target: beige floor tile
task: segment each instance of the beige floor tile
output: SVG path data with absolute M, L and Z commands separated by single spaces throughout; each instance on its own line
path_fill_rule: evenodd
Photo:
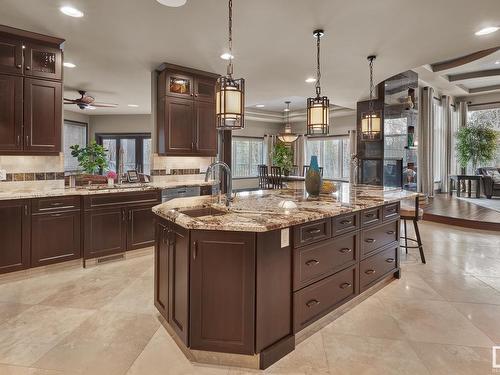
M 163 327 L 160 326 L 145 348 L 129 369 L 126 375 L 193 375 L 197 374 L 216 375 L 226 375 L 229 369 L 197 365 L 195 367 L 184 355 Z
M 500 292 L 500 276 L 498 277 L 494 277 L 478 276 L 474 276 L 490 286 L 494 288 L 498 291 Z
M 428 278 L 423 279 L 417 272 L 402 272 L 402 278 L 398 280 L 395 280 L 378 292 L 376 295 L 381 297 L 385 296 L 389 296 L 392 298 L 404 298 L 416 300 L 420 299 L 439 300 L 444 300 L 444 298 L 438 293 L 426 282 Z
M 88 319 L 74 331 L 37 361 L 35 365 L 37 367 L 66 371 L 79 371 L 83 374 L 105 374 L 109 375 L 124 374 L 145 347 L 159 326 L 159 322 L 153 316 L 144 314 L 134 314 L 106 311 L 100 311 Z
M 154 263 L 154 258 L 152 254 L 128 259 L 98 265 L 89 269 L 89 271 L 95 275 L 103 276 L 128 277 L 126 278 L 135 277 L 139 277 L 148 270 L 149 270 Z
M 31 305 L 21 304 L 16 303 L 0 302 L 0 324 L 7 320 L 8 320 L 18 315 L 27 309 L 31 307 Z
M 491 349 L 487 348 L 479 348 L 451 345 L 433 344 L 427 343 L 411 342 L 412 347 L 422 361 L 430 371 L 432 375 L 492 375 Z
M 367 337 L 332 334 L 323 334 L 324 338 L 325 348 L 329 365 L 330 373 L 334 375 L 370 374 L 399 375 L 428 375 L 429 373 L 425 366 L 410 346 L 406 341 Z
M 3 375 L 73 375 L 71 374 L 64 374 L 63 372 L 57 371 L 40 369 L 28 367 L 5 365 L 0 364 L 0 374 Z
M 134 280 L 120 277 L 112 277 L 90 274 L 79 279 L 77 283 L 67 284 L 57 291 L 40 302 L 42 305 L 95 309 L 99 309 L 108 303 Z
M 449 260 L 462 270 L 464 274 L 469 274 L 477 276 L 500 277 L 500 262 L 495 258 L 484 256 L 486 257 L 479 257 L 472 254 L 467 255 L 451 257 Z
M 374 296 L 372 296 L 337 319 L 322 330 L 325 335 L 334 334 L 345 334 L 385 338 L 400 339 L 404 336 L 397 322 L 392 316 L 388 314 L 381 302 Z
M 147 278 L 138 278 L 133 281 L 127 286 L 117 295 L 108 302 L 103 308 L 103 310 L 128 312 L 132 313 L 149 314 L 156 315 L 158 312 L 154 305 L 154 284 L 153 279 Z
M 57 308 L 39 305 L 33 306 L 11 319 L 0 325 L 0 363 L 24 366 L 30 366 L 80 325 L 86 319 L 92 315 L 94 311 L 69 308 Z
M 404 334 L 406 339 L 414 341 L 471 346 L 489 347 L 494 344 L 482 331 L 477 328 L 453 307 L 449 302 L 425 300 L 414 300 L 394 299 L 386 297 L 380 298 L 389 314 L 395 318 Z
M 500 345 L 500 306 L 496 305 L 466 303 L 465 303 L 453 303 L 453 306 L 478 328 L 484 332 L 496 345 Z

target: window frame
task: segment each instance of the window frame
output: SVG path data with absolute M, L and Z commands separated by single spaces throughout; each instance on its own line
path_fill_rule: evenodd
M 339 139 L 339 154 L 343 158 L 338 162 L 340 178 L 332 177 L 324 177 L 325 180 L 338 181 L 345 182 L 349 182 L 350 176 L 350 166 L 347 171 L 344 171 L 344 158 L 345 156 L 350 160 L 350 153 L 351 147 L 349 134 L 338 134 L 340 135 L 317 136 L 306 137 L 305 143 L 304 158 L 304 165 L 309 165 L 310 157 L 308 161 L 308 142 L 313 141 L 325 141 L 333 139 Z M 323 159 L 324 149 L 324 144 L 320 146 L 322 156 L 318 155 L 318 160 L 319 166 L 324 168 L 324 163 Z M 344 150 L 344 139 L 349 143 L 349 154 L 345 155 Z M 346 172 L 347 178 L 344 178 L 344 172 Z M 324 173 L 326 170 L 324 169 Z
M 145 139 L 152 139 L 151 133 L 96 133 L 95 136 L 96 142 L 102 146 L 104 139 L 112 140 L 116 141 L 116 161 L 117 170 L 119 167 L 119 159 L 121 144 L 120 139 L 134 139 L 135 143 L 136 169 L 139 165 L 141 167 L 136 170 L 140 173 L 143 173 L 144 168 L 143 141 Z M 103 175 L 103 169 L 99 172 Z
M 85 145 L 86 147 L 89 143 L 89 124 L 86 122 L 77 121 L 75 120 L 63 119 L 63 155 L 65 158 L 64 151 L 64 141 L 65 125 L 67 124 L 71 125 L 78 126 L 85 128 Z M 75 172 L 73 171 L 67 171 L 64 167 L 64 172 Z
M 265 141 L 264 143 L 265 138 L 264 137 L 254 136 L 247 136 L 243 135 L 239 136 L 240 135 L 236 136 L 232 136 L 231 139 L 231 171 L 235 172 L 237 168 L 233 168 L 235 162 L 235 158 L 233 156 L 233 152 L 234 148 L 233 143 L 234 141 L 239 139 L 244 140 L 257 140 L 261 142 L 262 143 L 262 147 L 261 160 L 260 164 L 265 164 Z M 239 176 L 233 175 L 233 179 L 241 180 L 246 179 L 254 179 L 258 178 L 258 171 L 257 169 L 255 176 Z

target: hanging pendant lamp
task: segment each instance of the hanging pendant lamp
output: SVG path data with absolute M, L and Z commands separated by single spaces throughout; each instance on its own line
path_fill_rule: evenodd
M 380 138 L 381 130 L 381 116 L 379 111 L 375 111 L 374 108 L 373 93 L 374 89 L 373 78 L 373 62 L 376 58 L 375 54 L 367 57 L 369 62 L 370 78 L 370 87 L 369 108 L 368 112 L 362 114 L 362 122 L 361 127 L 362 131 L 363 139 L 370 140 L 375 140 Z
M 320 81 L 321 77 L 320 62 L 320 44 L 321 38 L 324 34 L 324 30 L 316 30 L 312 33 L 317 42 L 317 66 L 316 89 L 316 96 L 312 98 L 307 98 L 307 135 L 327 135 L 329 131 L 329 115 L 330 117 L 329 99 L 325 96 L 321 96 L 321 88 Z
M 244 103 L 245 83 L 244 79 L 233 79 L 232 31 L 232 0 L 229 0 L 229 22 L 228 26 L 229 36 L 228 42 L 229 46 L 229 62 L 227 68 L 227 76 L 218 78 L 216 85 L 216 127 L 220 130 L 234 130 L 244 128 Z
M 285 101 L 286 107 L 284 111 L 285 116 L 285 128 L 284 132 L 279 134 L 278 137 L 279 140 L 285 143 L 291 143 L 297 140 L 298 136 L 298 135 L 292 132 L 292 130 L 290 122 L 290 101 Z

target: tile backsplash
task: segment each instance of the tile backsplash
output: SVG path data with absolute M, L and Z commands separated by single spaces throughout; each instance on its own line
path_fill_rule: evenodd
M 64 171 L 63 154 L 56 156 L 0 156 L 0 169 L 6 170 L 6 180 L 0 182 L 4 188 L 8 185 L 19 185 L 27 182 L 31 184 L 36 182 L 36 185 L 59 186 L 60 182 L 64 183 Z M 44 182 L 50 182 L 48 185 Z
M 160 176 L 165 175 L 184 175 L 204 173 L 208 167 L 212 162 L 215 159 L 211 157 L 168 157 L 160 156 L 157 154 L 153 154 L 152 161 L 152 175 Z

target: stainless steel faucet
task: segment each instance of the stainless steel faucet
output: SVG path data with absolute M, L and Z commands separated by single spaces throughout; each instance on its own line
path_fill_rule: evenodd
M 230 167 L 225 163 L 221 161 L 216 161 L 208 166 L 205 176 L 205 182 L 208 182 L 209 177 L 211 173 L 213 173 L 215 167 L 222 167 L 226 172 L 227 185 L 226 198 L 226 206 L 229 207 L 230 203 L 232 200 L 232 175 Z

